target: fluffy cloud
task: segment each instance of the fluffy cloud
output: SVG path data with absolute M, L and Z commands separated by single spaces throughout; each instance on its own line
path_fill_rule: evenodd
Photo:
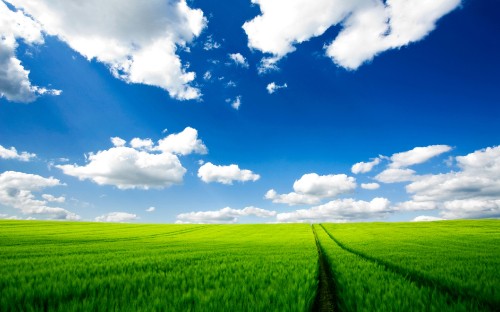
M 278 85 L 274 82 L 272 82 L 268 84 L 266 88 L 269 94 L 273 94 L 275 92 L 280 89 L 283 89 L 288 87 L 286 83 L 285 83 L 282 85 Z
M 233 54 L 229 54 L 229 58 L 237 65 L 239 65 L 243 67 L 248 68 L 249 66 L 248 62 L 247 62 L 245 57 L 241 54 L 239 53 L 235 53 Z
M 167 153 L 172 153 L 180 155 L 187 155 L 192 153 L 205 154 L 209 152 L 204 144 L 198 137 L 198 133 L 196 129 L 188 127 L 181 132 L 177 134 L 173 134 L 169 135 L 165 138 L 159 141 L 157 146 L 153 149 Z
M 64 203 L 66 199 L 66 198 L 62 196 L 58 197 L 56 197 L 50 194 L 42 194 L 42 198 L 49 202 L 53 202 Z
M 418 216 L 411 220 L 413 222 L 423 222 L 436 221 L 445 220 L 445 219 L 437 217 L 431 216 Z
M 313 207 L 309 209 L 302 209 L 291 212 L 277 214 L 276 218 L 278 222 L 342 222 L 359 220 L 373 218 L 380 218 L 385 216 L 392 212 L 389 200 L 382 198 L 375 198 L 369 202 L 365 201 L 357 201 L 353 199 L 340 199 L 334 200 L 322 205 Z
M 88 157 L 86 165 L 82 166 L 68 164 L 55 166 L 68 175 L 77 177 L 81 180 L 89 179 L 100 185 L 114 185 L 121 189 L 141 188 L 139 189 L 162 188 L 181 183 L 186 170 L 182 165 L 177 155 L 187 155 L 193 153 L 206 153 L 207 149 L 201 140 L 197 136 L 197 130 L 188 127 L 178 134 L 171 134 L 165 138 L 158 141 L 157 146 L 148 146 L 151 151 L 144 150 L 144 144 L 147 140 L 135 139 L 136 148 L 123 146 L 125 141 L 119 138 L 113 138 L 114 147 L 107 150 L 91 153 Z
M 451 150 L 451 147 L 446 145 L 432 145 L 425 147 L 416 147 L 409 151 L 394 154 L 390 157 L 391 163 L 389 166 L 392 168 L 404 168 L 409 166 L 423 163 L 434 157 Z
M 437 208 L 441 209 L 441 216 L 448 219 L 459 218 L 500 217 L 500 147 L 496 146 L 476 151 L 465 156 L 456 157 L 456 162 L 461 170 L 457 172 L 453 171 L 448 173 L 419 176 L 418 179 L 406 186 L 406 190 L 411 195 L 413 203 L 434 203 Z
M 36 154 L 32 153 L 29 153 L 24 151 L 20 153 L 18 153 L 15 147 L 11 147 L 8 149 L 0 145 L 0 158 L 5 159 L 13 159 L 27 162 L 31 159 L 36 157 Z
M 228 99 L 226 99 L 227 104 L 228 103 L 231 103 L 231 108 L 232 106 L 235 110 L 239 110 L 239 109 L 241 105 L 241 96 L 237 96 L 234 100 Z
M 11 4 L 25 12 L 24 18 L 31 17 L 33 25 L 38 25 L 46 33 L 57 37 L 90 61 L 94 59 L 107 65 L 114 76 L 129 83 L 138 83 L 160 87 L 168 91 L 171 97 L 182 100 L 200 98 L 200 91 L 189 84 L 195 79 L 195 72 L 186 72 L 176 51 L 178 47 L 183 47 L 201 33 L 207 22 L 201 10 L 189 8 L 185 0 L 173 1 L 147 1 L 133 0 L 125 2 L 117 0 L 112 0 L 104 2 L 96 0 L 86 1 L 84 3 L 60 0 L 8 0 Z M 41 34 L 36 39 L 41 42 Z
M 176 223 L 234 223 L 238 222 L 238 217 L 253 216 L 264 218 L 276 216 L 276 212 L 250 206 L 243 209 L 233 209 L 229 207 L 224 208 L 216 211 L 203 211 L 178 214 Z
M 37 199 L 33 193 L 40 191 L 46 188 L 53 187 L 61 185 L 60 181 L 54 178 L 45 178 L 38 175 L 12 171 L 7 171 L 0 174 L 0 204 L 18 209 L 24 214 L 31 215 L 42 215 L 52 219 L 56 219 L 77 220 L 81 218 L 77 215 L 60 207 L 49 207 L 47 202 L 52 200 L 61 202 L 60 198 L 47 194 L 41 196 L 47 200 Z
M 379 174 L 375 176 L 375 179 L 380 182 L 387 183 L 405 182 L 414 180 L 415 178 L 415 171 L 411 169 L 406 169 L 390 168 L 383 171 Z
M 364 173 L 370 172 L 373 168 L 375 166 L 379 164 L 381 160 L 380 158 L 376 158 L 369 162 L 361 162 L 354 164 L 351 168 L 351 172 L 355 174 Z
M 243 27 L 248 37 L 248 47 L 273 55 L 263 59 L 263 68 L 272 68 L 273 64 L 286 55 L 295 50 L 295 45 L 321 35 L 331 26 L 341 24 L 343 28 L 335 39 L 327 46 L 326 53 L 336 64 L 349 69 L 355 69 L 365 62 L 370 60 L 379 53 L 387 50 L 401 47 L 420 40 L 433 30 L 438 19 L 453 10 L 460 4 L 460 0 L 412 0 L 402 1 L 390 0 L 386 1 L 376 0 L 321 0 L 317 1 L 297 0 L 282 1 L 270 0 L 252 0 L 252 3 L 260 5 L 261 14 L 250 21 L 246 22 Z
M 16 50 L 18 46 L 17 40 L 21 40 L 26 44 L 30 46 L 43 44 L 44 41 L 40 25 L 19 11 L 11 11 L 4 2 L 0 2 L 0 98 L 5 97 L 8 101 L 27 103 L 34 101 L 38 95 L 58 95 L 62 92 L 59 90 L 48 89 L 32 85 L 29 79 L 29 71 L 25 69 L 21 62 L 16 56 Z
M 361 188 L 369 190 L 375 190 L 379 188 L 381 186 L 377 183 L 362 183 L 361 186 Z
M 150 207 L 145 210 L 147 212 L 153 212 L 157 209 L 154 207 Z
M 95 218 L 95 221 L 100 222 L 127 222 L 132 221 L 138 219 L 138 215 L 124 212 L 112 212 L 107 214 L 106 214 Z
M 154 144 L 152 140 L 150 139 L 145 139 L 135 138 L 130 141 L 130 146 L 136 149 L 147 149 L 147 150 L 151 149 Z
M 198 177 L 203 181 L 207 183 L 214 182 L 218 182 L 224 184 L 231 184 L 235 181 L 245 182 L 246 181 L 257 181 L 260 177 L 260 175 L 256 174 L 249 170 L 245 169 L 240 169 L 238 165 L 232 164 L 227 166 L 215 165 L 209 162 L 204 164 L 199 168 L 198 173 Z
M 412 181 L 416 180 L 415 171 L 405 167 L 423 163 L 434 157 L 451 150 L 451 147 L 446 145 L 432 145 L 424 147 L 416 147 L 411 150 L 394 154 L 389 158 L 390 162 L 389 167 L 375 177 L 377 181 L 385 183 L 391 183 Z
M 307 204 L 315 204 L 320 203 L 321 199 L 334 197 L 346 193 L 352 192 L 356 187 L 355 179 L 344 174 L 330 175 L 321 176 L 315 173 L 310 173 L 308 174 L 304 174 L 300 179 L 295 181 L 293 185 L 294 192 L 286 194 L 278 194 L 275 190 L 271 189 L 266 193 L 265 198 L 271 200 L 275 203 L 285 203 L 290 205 Z

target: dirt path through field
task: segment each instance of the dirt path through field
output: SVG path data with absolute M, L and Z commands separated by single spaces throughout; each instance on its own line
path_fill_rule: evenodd
M 446 293 L 454 300 L 459 299 L 465 301 L 470 301 L 479 306 L 481 309 L 493 311 L 499 311 L 497 302 L 480 299 L 476 294 L 470 292 L 469 290 L 458 287 L 451 287 L 443 283 L 437 279 L 428 277 L 417 271 L 402 267 L 375 257 L 371 256 L 348 247 L 339 241 L 321 224 L 320 226 L 335 243 L 344 250 L 379 265 L 387 270 L 404 277 L 407 281 L 423 287 L 428 287 L 433 288 L 441 292 Z
M 312 230 L 314 234 L 319 258 L 319 273 L 318 280 L 319 278 L 318 288 L 315 300 L 312 311 L 316 312 L 317 311 L 333 311 L 338 310 L 336 307 L 336 302 L 334 285 L 332 275 L 318 240 L 314 226 L 312 226 Z

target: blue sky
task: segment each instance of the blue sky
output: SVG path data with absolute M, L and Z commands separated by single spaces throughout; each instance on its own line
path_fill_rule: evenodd
M 152 1 L 146 4 L 141 1 L 90 1 L 85 5 L 56 1 L 11 1 L 0 1 L 0 151 L 0 218 L 22 218 L 171 223 L 176 222 L 307 222 L 394 221 L 496 217 L 500 216 L 500 80 L 498 3 L 492 0 L 471 1 L 447 0 L 432 1 L 322 0 L 310 6 L 306 0 L 282 1 Z

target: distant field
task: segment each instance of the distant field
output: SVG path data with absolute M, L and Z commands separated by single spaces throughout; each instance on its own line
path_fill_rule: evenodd
M 326 307 L 341 311 L 500 311 L 500 220 L 479 221 L 452 221 L 425 223 L 372 223 L 338 224 L 210 225 L 165 225 L 22 221 L 0 221 L 0 311 L 110 311 L 310 311 Z

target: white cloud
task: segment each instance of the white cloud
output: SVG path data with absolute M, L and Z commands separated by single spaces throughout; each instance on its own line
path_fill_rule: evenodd
M 302 209 L 291 212 L 277 214 L 276 218 L 278 222 L 342 222 L 384 217 L 393 212 L 390 207 L 390 201 L 384 198 L 375 198 L 369 202 L 351 199 L 340 199 L 334 200 L 322 205 L 313 207 L 309 209 Z
M 413 222 L 425 222 L 436 221 L 447 220 L 445 219 L 433 216 L 418 216 L 411 220 Z
M 49 202 L 53 202 L 64 203 L 66 199 L 62 196 L 58 197 L 56 197 L 50 194 L 42 194 L 42 198 Z
M 391 163 L 389 166 L 392 168 L 404 168 L 409 166 L 423 163 L 434 157 L 451 150 L 451 147 L 446 145 L 430 145 L 432 146 L 420 147 L 416 147 L 409 151 L 394 154 L 390 157 Z
M 381 160 L 380 158 L 376 158 L 369 162 L 359 162 L 355 164 L 351 167 L 351 172 L 355 174 L 364 173 L 370 172 L 373 168 L 375 166 L 379 164 Z
M 266 88 L 269 94 L 273 94 L 275 92 L 280 89 L 283 89 L 288 87 L 286 83 L 285 83 L 282 85 L 278 85 L 274 82 L 272 82 L 268 84 Z
M 29 46 L 39 45 L 44 43 L 41 27 L 40 25 L 19 11 L 11 11 L 4 2 L 0 2 L 0 98 L 4 97 L 9 101 L 25 103 L 33 102 L 40 95 L 59 95 L 61 91 L 32 85 L 29 79 L 29 70 L 26 70 L 16 55 L 16 50 L 18 46 L 17 40 L 21 40 Z
M 500 199 L 491 200 L 483 199 L 464 199 L 462 200 L 453 200 L 444 202 L 440 215 L 445 218 L 451 219 L 466 218 L 486 218 L 484 217 L 500 218 Z
M 416 176 L 415 175 L 415 171 L 411 169 L 406 169 L 388 168 L 383 171 L 377 175 L 375 176 L 375 180 L 385 183 L 389 183 L 404 182 L 411 181 L 415 180 Z
M 145 210 L 147 212 L 153 212 L 157 209 L 154 207 L 150 207 Z
M 9 149 L 5 148 L 1 145 L 0 146 L 0 158 L 3 159 L 13 159 L 27 162 L 31 159 L 36 157 L 36 154 L 32 153 L 29 153 L 24 151 L 20 153 L 18 153 L 15 147 L 10 147 Z
M 247 68 L 249 67 L 249 65 L 246 59 L 242 54 L 238 53 L 232 53 L 234 54 L 229 54 L 229 58 L 237 65 Z
M 151 149 L 154 144 L 152 140 L 148 138 L 147 139 L 133 138 L 130 142 L 130 146 L 136 149 L 144 149 L 148 150 Z
M 375 190 L 379 188 L 381 186 L 377 183 L 362 183 L 361 186 L 361 188 L 368 190 Z
M 53 187 L 61 185 L 60 181 L 54 178 L 45 178 L 38 175 L 12 171 L 7 171 L 0 174 L 0 204 L 18 209 L 24 214 L 31 215 L 43 215 L 51 219 L 79 220 L 79 216 L 65 209 L 58 207 L 49 207 L 46 200 L 37 199 L 33 193 L 40 191 L 46 188 Z M 48 194 L 44 194 L 42 198 L 57 198 Z
M 325 175 L 321 176 L 315 173 L 311 173 L 307 174 L 304 174 L 300 179 L 295 181 L 293 185 L 294 192 L 286 194 L 277 194 L 275 190 L 269 190 L 264 197 L 273 201 L 273 203 L 285 203 L 290 205 L 307 204 L 315 204 L 320 203 L 321 199 L 334 197 L 339 195 L 351 192 L 356 188 L 356 184 L 355 179 L 344 174 L 330 175 Z
M 117 147 L 121 147 L 125 146 L 126 142 L 126 141 L 118 137 L 112 137 L 111 139 L 110 137 L 111 143 L 112 141 L 113 146 Z
M 412 201 L 417 203 L 426 202 L 434 202 L 437 207 L 441 210 L 441 216 L 448 219 L 461 218 L 500 217 L 500 147 L 496 146 L 476 151 L 465 156 L 460 156 L 455 158 L 458 166 L 461 170 L 457 172 L 452 171 L 448 173 L 434 174 L 420 176 L 413 182 L 406 186 L 406 190 L 412 196 Z
M 83 3 L 60 0 L 9 0 L 15 7 L 24 11 L 26 15 L 32 17 L 45 33 L 57 37 L 90 61 L 94 59 L 107 65 L 114 76 L 129 83 L 138 83 L 160 87 L 168 91 L 171 97 L 182 100 L 199 98 L 201 95 L 199 90 L 189 84 L 195 79 L 195 73 L 187 72 L 176 52 L 178 47 L 183 48 L 205 28 L 207 22 L 201 10 L 189 8 L 185 0 L 173 1 L 147 1 L 133 0 L 125 2 L 117 0 L 102 1 L 92 0 Z
M 327 46 L 326 53 L 336 64 L 349 69 L 355 69 L 365 62 L 370 60 L 379 53 L 389 49 L 398 48 L 420 40 L 433 30 L 438 19 L 456 8 L 461 0 L 411 0 L 403 1 L 389 0 L 385 2 L 378 0 L 320 0 L 316 1 L 300 0 L 279 1 L 273 0 L 252 0 L 252 3 L 260 5 L 261 14 L 250 21 L 246 22 L 243 27 L 248 37 L 248 46 L 252 49 L 256 49 L 272 55 L 263 59 L 263 71 L 274 66 L 276 62 L 287 54 L 294 51 L 296 45 L 323 34 L 327 29 L 334 25 L 342 24 L 342 29 L 336 38 Z
M 435 202 L 431 201 L 426 201 L 418 202 L 410 200 L 410 201 L 401 202 L 397 204 L 394 208 L 395 210 L 402 211 L 412 211 L 429 210 L 433 210 L 438 208 L 437 204 Z
M 257 181 L 260 177 L 260 175 L 254 173 L 250 170 L 244 169 L 240 169 L 238 165 L 232 164 L 227 166 L 215 165 L 209 162 L 204 164 L 199 168 L 198 173 L 198 177 L 203 181 L 207 183 L 214 182 L 225 184 L 231 184 L 235 181 L 245 182 L 246 181 Z
M 276 212 L 250 206 L 243 209 L 234 209 L 227 207 L 214 211 L 204 211 L 184 213 L 177 216 L 177 223 L 237 223 L 239 217 L 254 216 L 262 218 L 266 218 L 276 216 Z
M 234 100 L 235 101 L 232 101 L 231 105 L 234 109 L 239 110 L 239 109 L 241 105 L 241 96 L 237 96 Z M 231 100 L 228 101 L 231 102 Z
M 106 214 L 95 218 L 95 221 L 100 222 L 120 222 L 120 223 L 124 222 L 128 222 L 139 219 L 137 218 L 139 217 L 135 214 L 128 213 L 124 212 L 113 212 Z
M 177 156 L 169 153 L 154 154 L 127 147 L 115 147 L 92 154 L 88 158 L 88 163 L 82 167 L 75 164 L 57 165 L 56 167 L 62 170 L 67 175 L 77 177 L 81 180 L 89 179 L 100 185 L 114 185 L 121 189 L 130 189 L 137 188 L 144 189 L 169 187 L 173 184 L 181 184 L 186 170 L 181 164 Z
M 221 44 L 217 42 L 213 39 L 212 35 L 209 35 L 203 46 L 203 49 L 207 51 L 220 48 L 221 46 Z
M 287 204 L 291 206 L 296 205 L 310 205 L 317 204 L 321 202 L 321 198 L 305 194 L 300 194 L 295 192 L 291 192 L 286 194 L 278 194 L 273 188 L 265 194 L 264 198 L 267 199 L 272 200 L 273 203 L 278 203 Z
M 327 48 L 326 54 L 333 59 L 336 64 L 349 69 L 356 69 L 365 62 L 370 60 L 379 53 L 391 49 L 399 48 L 422 39 L 434 29 L 437 21 L 443 16 L 452 11 L 460 4 L 460 0 L 409 0 L 405 1 L 389 0 L 384 3 L 380 1 L 365 1 L 364 5 L 357 8 L 352 13 L 343 23 L 344 28 Z
M 183 131 L 177 134 L 171 134 L 166 137 L 158 142 L 158 145 L 153 149 L 168 153 L 172 153 L 182 155 L 187 155 L 192 153 L 205 154 L 208 152 L 206 147 L 203 143 L 202 140 L 198 139 L 198 133 L 196 129 L 190 127 L 186 127 Z
M 166 138 L 159 140 L 157 146 L 150 146 L 148 139 L 136 139 L 135 143 L 136 148 L 123 146 L 125 140 L 114 140 L 115 146 L 110 149 L 89 154 L 86 165 L 82 166 L 69 164 L 55 166 L 68 175 L 77 177 L 81 180 L 89 179 L 100 185 L 114 185 L 121 189 L 131 189 L 135 188 L 144 189 L 169 187 L 173 184 L 180 184 L 186 171 L 176 154 L 185 155 L 193 153 L 206 153 L 207 149 L 201 140 L 197 136 L 197 130 L 189 127 L 177 134 L 170 134 Z M 142 149 L 148 146 L 147 150 Z
M 203 79 L 208 81 L 209 80 L 212 78 L 212 75 L 210 71 L 206 71 L 203 76 Z

